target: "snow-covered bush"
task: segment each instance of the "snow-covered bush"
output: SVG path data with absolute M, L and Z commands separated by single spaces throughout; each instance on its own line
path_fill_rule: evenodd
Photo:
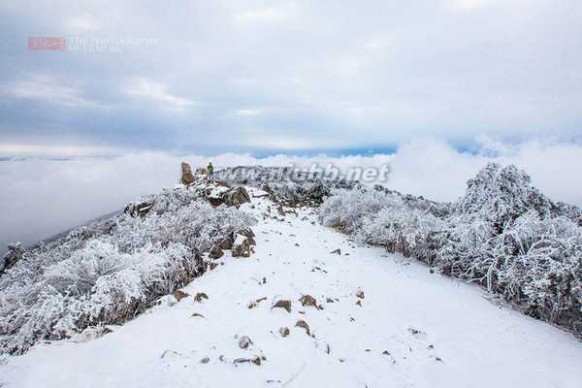
M 131 318 L 152 304 L 158 297 L 171 293 L 189 282 L 204 271 L 201 253 L 208 250 L 235 230 L 252 226 L 256 220 L 234 208 L 223 206 L 214 208 L 199 197 L 193 190 L 178 188 L 145 198 L 139 203 L 150 203 L 150 210 L 139 218 L 126 213 L 107 220 L 73 230 L 64 237 L 24 252 L 22 259 L 0 277 L 0 353 L 22 353 L 39 341 L 66 338 L 93 325 L 119 323 Z
M 320 207 L 319 214 L 322 223 L 352 234 L 361 242 L 384 246 L 390 251 L 412 256 L 434 267 L 442 273 L 474 282 L 497 294 L 529 315 L 560 325 L 582 335 L 582 219 L 580 209 L 574 206 L 553 202 L 531 185 L 529 176 L 513 166 L 502 167 L 496 164 L 489 164 L 468 182 L 466 194 L 455 203 L 441 204 L 387 190 L 360 188 L 356 190 L 338 190 Z

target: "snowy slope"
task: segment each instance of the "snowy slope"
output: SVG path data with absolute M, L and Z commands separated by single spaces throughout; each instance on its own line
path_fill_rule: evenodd
M 255 253 L 249 259 L 233 259 L 228 253 L 218 261 L 222 264 L 184 288 L 190 296 L 171 306 L 157 307 L 100 338 L 85 342 L 63 341 L 37 346 L 24 356 L 4 358 L 0 366 L 0 386 L 15 387 L 324 387 L 578 387 L 582 378 L 582 345 L 572 335 L 489 301 L 480 289 L 429 272 L 428 268 L 398 255 L 387 255 L 382 249 L 356 247 L 346 236 L 320 226 L 310 208 L 282 217 L 274 210 L 267 214 L 270 203 L 266 198 L 252 198 L 253 206 L 246 204 L 241 209 L 256 214 L 261 221 L 254 228 L 257 244 Z M 313 296 L 322 307 L 302 306 L 298 299 L 305 294 Z M 292 299 L 291 313 L 271 306 L 279 299 Z M 264 357 L 260 365 L 245 363 L 233 364 L 234 359 L 250 359 L 255 355 Z M 239 348 L 239 339 L 246 335 L 254 342 L 246 349 Z M 312 337 L 295 323 L 303 319 L 309 326 Z M 198 302 L 192 296 L 204 292 L 209 298 Z M 278 330 L 283 327 L 290 328 L 290 336 L 282 337 Z M 249 309 L 249 303 L 263 297 L 268 298 Z M 341 254 L 330 253 L 339 247 Z

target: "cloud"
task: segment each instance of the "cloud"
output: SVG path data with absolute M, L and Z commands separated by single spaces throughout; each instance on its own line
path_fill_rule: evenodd
M 166 151 L 196 147 L 196 143 L 184 146 L 185 135 L 219 151 L 247 150 L 246 132 L 257 131 L 301 140 L 279 147 L 280 142 L 266 141 L 276 147 L 269 151 L 289 150 L 293 144 L 303 146 L 303 150 L 394 145 L 423 135 L 462 144 L 484 134 L 508 141 L 523 141 L 533 138 L 580 139 L 582 78 L 578 76 L 582 63 L 582 26 L 579 22 L 582 1 L 562 0 L 559 7 L 546 0 L 453 0 L 402 2 L 371 1 L 366 7 L 348 2 L 218 0 L 214 2 L 192 0 L 179 7 L 160 3 L 142 4 L 134 0 L 123 2 L 85 2 L 73 6 L 63 0 L 38 0 L 33 13 L 25 3 L 13 2 L 0 10 L 9 39 L 1 46 L 1 71 L 0 138 L 21 144 L 43 135 L 65 143 L 68 137 L 94 140 L 116 148 L 156 149 Z M 25 50 L 26 38 L 39 34 L 119 41 L 154 39 L 157 45 L 127 45 L 117 52 L 35 52 Z M 50 74 L 51 81 L 32 81 L 30 74 Z M 114 109 L 98 114 L 92 112 L 95 102 Z M 53 112 L 55 106 L 67 108 Z M 139 130 L 141 137 L 130 136 Z
M 237 115 L 242 116 L 255 116 L 260 115 L 265 111 L 262 109 L 252 109 L 246 108 L 248 109 L 238 109 L 236 112 Z
M 45 74 L 36 74 L 31 76 L 26 80 L 8 85 L 0 88 L 2 94 L 20 99 L 38 100 L 50 104 L 54 104 L 69 107 L 94 107 L 100 105 L 96 102 L 83 96 L 84 90 L 79 84 L 66 84 L 55 77 Z
M 450 7 L 455 10 L 468 11 L 474 10 L 492 5 L 492 4 L 499 3 L 499 0 L 450 0 L 449 3 Z
M 98 22 L 94 18 L 89 15 L 78 15 L 65 20 L 64 27 L 68 30 L 74 33 L 81 33 L 92 32 L 100 30 L 100 26 Z
M 65 145 L 65 144 L 54 145 L 46 144 L 25 144 L 5 143 L 0 145 L 0 156 L 4 158 L 39 157 L 67 158 L 84 157 L 93 157 L 116 156 L 123 154 L 125 150 L 104 146 Z
M 130 81 L 129 81 L 125 89 L 127 94 L 134 97 L 152 100 L 163 104 L 167 106 L 179 109 L 183 109 L 188 107 L 194 105 L 194 101 L 181 97 L 175 95 L 170 93 L 166 84 L 145 78 L 136 78 Z
M 534 142 L 511 146 L 488 143 L 483 148 L 471 153 L 461 152 L 442 142 L 424 139 L 409 142 L 401 146 L 395 154 L 386 155 L 329 157 L 322 155 L 308 157 L 281 154 L 262 158 L 255 158 L 248 154 L 230 153 L 220 154 L 211 158 L 198 155 L 179 157 L 163 153 L 140 153 L 108 159 L 94 159 L 59 161 L 36 159 L 0 162 L 0 251 L 8 242 L 20 240 L 27 244 L 50 236 L 108 213 L 121 210 L 127 202 L 176 184 L 179 178 L 181 160 L 188 161 L 193 167 L 204 166 L 211 160 L 217 168 L 241 165 L 287 166 L 308 167 L 315 162 L 324 165 L 331 163 L 345 171 L 349 167 L 379 167 L 389 163 L 392 168 L 386 186 L 400 191 L 443 201 L 453 201 L 463 194 L 467 180 L 472 177 L 489 161 L 496 161 L 504 164 L 513 163 L 524 169 L 531 175 L 533 184 L 554 199 L 582 205 L 582 185 L 579 179 L 582 162 L 582 145 Z
M 268 23 L 279 22 L 292 16 L 296 11 L 293 3 L 283 3 L 275 6 L 271 6 L 260 8 L 247 9 L 236 13 L 234 18 L 237 23 L 251 24 L 262 23 Z

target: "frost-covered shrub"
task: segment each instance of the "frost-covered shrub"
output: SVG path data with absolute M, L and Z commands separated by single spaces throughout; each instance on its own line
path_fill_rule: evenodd
M 431 265 L 436 255 L 436 250 L 439 246 L 439 239 L 446 226 L 444 222 L 431 214 L 417 209 L 409 209 L 403 206 L 397 207 L 392 207 L 381 209 L 374 217 L 368 217 L 364 220 L 363 225 L 356 235 L 358 241 L 376 245 L 385 245 L 389 252 L 401 252 L 408 256 L 413 256 Z
M 369 221 L 370 216 L 377 213 L 384 208 L 388 207 L 397 208 L 403 205 L 395 198 L 382 191 L 368 189 L 360 186 L 352 190 L 342 189 L 335 191 L 335 195 L 327 199 L 319 210 L 319 217 L 321 222 L 327 226 L 333 227 L 349 233 L 356 233 L 361 230 L 365 221 Z
M 142 311 L 158 298 L 182 287 L 204 271 L 201 253 L 235 230 L 252 226 L 255 221 L 249 216 L 235 209 L 222 206 L 214 208 L 189 189 L 164 190 L 160 195 L 145 198 L 142 202 L 150 201 L 153 205 L 150 211 L 141 218 L 123 214 L 106 221 L 75 229 L 63 237 L 25 252 L 22 259 L 0 277 L 0 353 L 20 354 L 39 341 L 62 339 L 93 325 L 124 322 Z
M 439 204 L 420 198 L 405 196 L 393 191 L 361 188 L 357 190 L 338 190 L 319 208 L 320 219 L 324 224 L 352 234 L 361 242 L 384 246 L 390 251 L 412 256 L 434 267 L 442 273 L 474 282 L 501 296 L 527 314 L 568 328 L 582 336 L 582 226 L 580 209 L 574 206 L 553 202 L 531 185 L 529 176 L 513 166 L 502 167 L 496 164 L 489 164 L 468 182 L 466 194 L 455 203 Z

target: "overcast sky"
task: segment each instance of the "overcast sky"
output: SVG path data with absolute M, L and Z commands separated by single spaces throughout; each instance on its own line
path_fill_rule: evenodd
M 503 0 L 349 1 L 337 0 L 285 1 L 206 0 L 186 1 L 91 1 L 1 0 L 0 89 L 0 156 L 32 154 L 112 154 L 144 150 L 210 154 L 230 151 L 260 153 L 346 152 L 356 150 L 385 150 L 416 137 L 432 137 L 462 147 L 484 137 L 513 143 L 536 138 L 579 143 L 582 139 L 582 0 Z M 67 45 L 63 51 L 28 50 L 27 37 L 65 37 Z

